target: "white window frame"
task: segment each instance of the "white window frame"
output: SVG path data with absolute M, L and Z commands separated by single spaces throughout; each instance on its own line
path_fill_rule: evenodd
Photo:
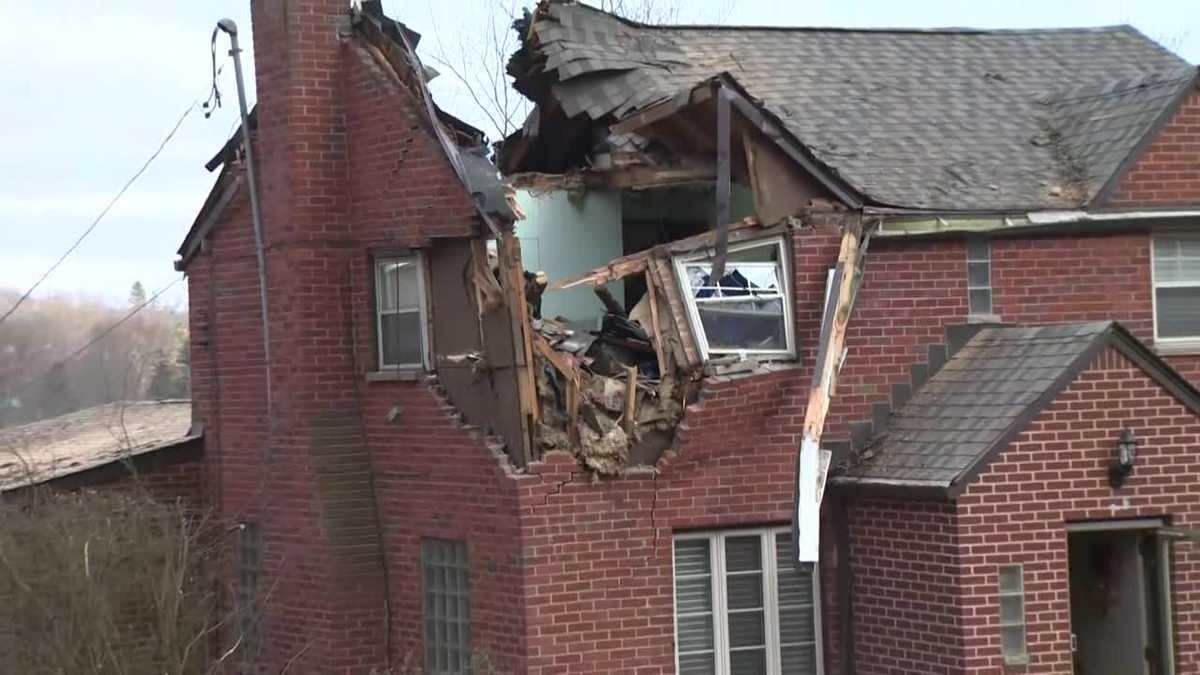
M 672 582 L 675 671 L 679 672 L 679 617 L 675 578 L 675 542 L 689 540 L 709 540 L 709 546 L 713 629 L 714 633 L 715 671 L 718 675 L 726 675 L 730 672 L 729 651 L 726 646 L 726 636 L 728 617 L 726 605 L 725 588 L 727 578 L 723 543 L 726 537 L 759 536 L 763 568 L 764 625 L 767 657 L 766 675 L 790 675 L 782 672 L 778 622 L 779 614 L 778 579 L 776 536 L 780 534 L 793 535 L 788 527 L 761 527 L 697 531 L 676 534 L 672 539 Z M 814 649 L 817 675 L 824 675 L 823 653 L 822 600 L 819 579 L 819 567 L 815 566 L 812 575 Z
M 1029 663 L 1027 611 L 1023 564 L 1004 564 L 997 567 L 997 614 L 1000 637 L 1001 653 L 1006 665 L 1023 665 Z M 1004 652 L 1003 641 L 1003 633 L 1006 628 L 1021 628 L 1021 653 L 1011 655 Z M 1021 613 L 1020 620 L 1016 621 L 1005 622 L 1003 618 L 1003 602 L 1005 598 L 1019 598 Z M 1018 575 L 1019 589 L 1005 591 L 1002 584 L 1002 571 L 1010 568 L 1016 570 Z
M 387 372 L 425 370 L 429 369 L 430 337 L 426 291 L 426 270 L 424 257 L 418 250 L 407 253 L 382 255 L 373 258 L 373 279 L 375 299 L 374 316 L 376 331 L 377 368 L 379 372 Z M 390 314 L 412 313 L 412 309 L 384 311 L 381 294 L 383 286 L 381 282 L 383 269 L 386 265 L 406 261 L 414 261 L 417 269 L 417 287 L 418 309 L 421 344 L 421 361 L 416 363 L 390 364 L 384 362 L 384 343 L 383 316 Z
M 1170 233 L 1165 232 L 1161 234 L 1152 235 L 1150 243 L 1150 260 L 1152 315 L 1154 341 L 1156 346 L 1162 346 L 1171 350 L 1200 351 L 1200 336 L 1159 337 L 1159 329 L 1157 299 L 1157 291 L 1160 286 L 1157 277 L 1157 270 L 1156 241 L 1160 239 L 1200 239 L 1200 235 L 1182 232 Z M 1163 282 L 1162 287 L 1167 288 L 1200 288 L 1200 284 L 1195 284 L 1183 282 Z
M 711 355 L 738 354 L 795 358 L 795 343 L 793 319 L 793 298 L 789 251 L 782 235 L 743 242 L 728 247 L 727 254 L 754 248 L 776 246 L 779 260 L 780 294 L 783 301 L 786 349 L 779 350 L 711 348 L 698 312 L 697 301 L 692 291 L 686 269 L 688 265 L 711 260 L 714 254 L 713 249 L 708 248 L 698 253 L 676 256 L 673 261 L 678 286 L 687 309 L 689 324 L 700 350 L 702 359 L 707 360 Z M 752 263 L 756 265 L 763 265 L 771 263 Z

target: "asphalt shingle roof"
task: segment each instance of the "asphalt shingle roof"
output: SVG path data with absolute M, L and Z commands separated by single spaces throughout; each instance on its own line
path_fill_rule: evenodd
M 638 26 L 579 4 L 551 4 L 533 25 L 536 47 L 557 79 L 551 90 L 568 116 L 586 115 L 594 119 L 620 118 L 726 72 L 823 162 L 869 201 L 894 206 L 937 209 L 1073 208 L 1090 199 L 1193 78 L 1195 68 L 1128 26 L 1086 29 L 994 31 L 964 30 L 869 30 Z

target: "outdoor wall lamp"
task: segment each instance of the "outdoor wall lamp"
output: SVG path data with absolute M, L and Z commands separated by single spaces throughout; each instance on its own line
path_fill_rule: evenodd
M 1136 458 L 1137 443 L 1134 432 L 1128 428 L 1124 428 L 1121 433 L 1116 446 L 1116 457 L 1114 462 L 1110 467 L 1109 472 L 1110 482 L 1115 489 L 1121 487 L 1132 472 Z

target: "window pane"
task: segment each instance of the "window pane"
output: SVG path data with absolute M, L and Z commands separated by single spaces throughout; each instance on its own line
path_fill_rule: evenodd
M 419 307 L 419 290 L 418 275 L 419 269 L 416 258 L 401 260 L 385 261 L 378 263 L 378 294 L 379 310 L 386 311 L 401 309 L 415 309 Z
M 1200 286 L 1195 287 L 1156 288 L 1156 305 L 1158 336 L 1167 338 L 1174 337 L 1200 337 Z
M 676 575 L 710 574 L 710 564 L 709 541 L 705 539 L 692 539 L 690 540 L 676 540 L 675 545 L 675 571 Z
M 422 363 L 422 335 L 420 317 L 418 311 L 394 314 L 385 314 L 380 316 L 382 331 L 382 365 L 414 365 Z
M 758 571 L 762 569 L 761 560 L 761 541 L 759 535 L 751 536 L 730 536 L 725 538 L 725 553 L 726 559 L 725 563 L 727 572 L 751 571 Z
M 766 671 L 765 660 L 765 649 L 760 649 L 756 650 L 751 650 L 735 651 L 730 654 L 731 675 L 765 675 Z
M 776 298 L 769 300 L 745 300 L 714 303 L 702 302 L 697 304 L 698 312 L 710 349 L 783 350 L 787 349 L 785 319 L 783 299 Z
M 763 611 L 753 611 L 729 612 L 728 623 L 728 643 L 731 648 L 765 645 L 765 633 Z
M 714 644 L 711 614 L 686 617 L 679 617 L 677 621 L 678 631 L 677 646 L 679 653 L 707 651 L 714 649 Z
M 1021 596 L 1017 595 L 1011 596 L 1003 596 L 1000 598 L 1001 620 L 1002 624 L 1018 623 L 1023 621 L 1023 606 Z
M 799 573 L 792 562 L 791 557 L 791 535 L 787 533 L 778 533 L 776 537 L 776 562 L 777 568 L 779 601 L 780 605 L 812 604 L 813 600 L 811 575 Z
M 999 585 L 1001 593 L 1010 593 L 1019 592 L 1023 589 L 1022 580 L 1022 568 L 1019 566 L 1003 566 L 999 568 Z
M 968 260 L 980 261 L 985 261 L 990 260 L 990 242 L 985 239 L 979 239 L 968 239 L 966 244 Z
M 728 576 L 727 581 L 727 607 L 732 610 L 741 609 L 763 608 L 762 579 L 762 574 L 741 574 L 734 576 Z
M 787 675 L 816 675 L 817 671 L 815 645 L 810 645 L 785 646 L 781 650 L 781 658 L 782 674 Z
M 991 289 L 976 289 L 969 291 L 969 307 L 970 313 L 976 315 L 992 313 L 991 293 Z
M 729 297 L 768 295 L 774 295 L 780 293 L 779 267 L 774 264 L 748 263 L 741 264 L 729 263 L 719 285 L 721 293 L 717 294 L 717 286 L 710 277 L 711 265 L 706 263 L 687 264 L 689 284 L 696 298 Z
M 792 605 L 790 606 L 781 606 L 779 610 L 780 617 L 780 644 L 788 644 L 805 643 L 815 640 L 815 626 L 812 605 Z
M 713 651 L 708 653 L 690 654 L 681 654 L 679 657 L 679 671 L 680 675 L 715 675 L 714 656 Z
M 711 599 L 711 579 L 707 577 L 700 577 L 696 578 L 684 579 L 677 578 L 676 585 L 676 610 L 680 615 L 711 611 L 712 604 Z
M 1002 646 L 1002 652 L 1005 657 L 1010 658 L 1017 658 L 1022 657 L 1026 654 L 1025 635 L 1024 625 L 1001 628 Z
M 968 286 L 976 288 L 986 288 L 990 287 L 990 263 L 984 262 L 972 262 L 968 264 Z

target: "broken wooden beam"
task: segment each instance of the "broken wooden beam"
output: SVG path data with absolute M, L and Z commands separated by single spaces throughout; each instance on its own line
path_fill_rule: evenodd
M 845 335 L 861 275 L 860 243 L 862 235 L 862 222 L 856 219 L 845 226 L 834 276 L 836 291 L 830 293 L 824 309 L 820 336 L 806 411 L 798 460 L 794 531 L 796 535 L 796 563 L 802 566 L 811 566 L 817 562 L 819 555 L 820 498 L 824 490 L 824 476 L 820 466 L 828 466 L 828 458 L 823 459 L 820 443 L 835 384 L 844 356 Z

